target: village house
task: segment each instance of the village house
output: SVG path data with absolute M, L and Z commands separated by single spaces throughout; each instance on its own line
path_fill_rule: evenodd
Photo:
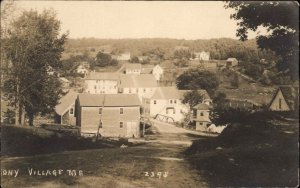
M 270 102 L 269 107 L 268 107 L 270 111 L 291 111 L 298 110 L 299 108 L 299 86 L 280 86 L 276 91 L 273 97 Z
M 85 90 L 83 90 L 87 93 L 96 94 L 114 94 L 118 93 L 118 88 L 119 74 L 117 73 L 110 73 L 104 72 L 106 73 L 94 72 L 90 72 L 90 74 L 85 78 L 84 83 Z
M 141 64 L 137 63 L 126 63 L 125 66 L 125 74 L 141 74 L 142 67 Z
M 199 52 L 196 52 L 195 51 L 193 60 L 203 60 L 207 61 L 210 60 L 210 53 L 208 52 L 203 51 Z
M 59 100 L 59 104 L 55 106 L 55 123 L 61 124 L 72 125 L 76 125 L 75 108 L 75 102 L 77 98 L 78 95 L 79 94 L 71 90 Z
M 162 76 L 164 71 L 163 68 L 159 65 L 144 65 L 143 67 L 142 65 L 141 74 L 153 74 L 156 80 L 156 81 L 160 81 L 160 80 Z
M 238 60 L 235 58 L 228 58 L 226 61 L 226 66 L 229 67 L 233 67 L 238 65 Z
M 197 131 L 207 131 L 208 127 L 212 124 L 210 118 L 209 119 L 210 113 L 210 106 L 204 103 L 201 103 L 193 107 L 193 114 L 192 119 L 195 123 L 196 127 L 195 127 Z
M 121 61 L 129 61 L 131 58 L 131 56 L 129 52 L 125 52 L 127 53 L 123 53 L 115 57 L 116 60 Z
M 130 74 L 132 75 L 122 74 L 124 75 L 120 75 L 119 90 L 120 93 L 129 94 L 137 94 L 140 100 L 142 100 L 142 97 L 146 95 L 150 94 L 154 92 L 157 86 L 157 82 L 152 74 L 144 74 L 138 75 Z
M 184 117 L 185 119 L 185 114 L 189 113 L 190 108 L 188 104 L 183 104 L 182 101 L 184 94 L 191 90 L 179 90 L 175 87 L 158 87 L 152 95 L 147 95 L 143 97 L 143 102 L 144 112 L 145 114 L 150 116 L 151 117 L 160 117 L 160 119 L 163 119 L 172 122 L 178 122 L 183 121 Z M 210 98 L 208 94 L 205 90 L 198 90 L 204 97 L 206 103 L 210 104 Z
M 80 127 L 80 131 L 82 135 L 89 134 L 98 134 L 104 137 L 134 137 L 136 138 L 141 136 L 140 129 L 140 110 L 141 104 L 139 99 L 137 95 L 131 94 L 91 94 L 85 93 L 79 95 L 76 101 L 76 125 Z
M 160 80 L 162 76 L 164 71 L 161 66 L 157 65 L 155 65 L 152 71 L 152 73 L 157 81 L 159 81 Z

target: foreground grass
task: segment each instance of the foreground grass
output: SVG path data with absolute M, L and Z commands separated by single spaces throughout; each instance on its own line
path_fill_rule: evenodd
M 9 126 L 1 126 L 1 156 L 7 157 L 18 156 L 16 157 L 33 155 L 42 154 L 57 153 L 59 152 L 77 150 L 94 149 L 118 147 L 125 142 L 123 141 L 114 141 L 106 139 L 102 139 L 96 142 L 91 139 L 86 139 L 76 136 L 67 134 L 63 134 L 41 128 L 37 128 Z
M 80 182 L 80 178 L 87 177 L 97 177 L 103 180 L 106 177 L 111 175 L 117 177 L 124 177 L 130 180 L 140 179 L 142 176 L 144 171 L 156 170 L 157 159 L 147 159 L 147 163 L 144 158 L 133 158 L 133 153 L 138 154 L 134 149 L 129 152 L 118 148 L 119 149 L 110 149 L 92 150 L 80 151 L 66 152 L 59 154 L 54 154 L 14 159 L 5 159 L 1 161 L 1 169 L 19 169 L 19 173 L 18 177 L 2 176 L 1 185 L 4 187 L 24 187 L 24 185 L 29 187 L 36 186 L 41 187 L 42 184 L 53 182 L 63 187 L 66 186 L 78 185 L 85 187 L 84 183 L 94 183 L 92 182 Z M 56 170 L 61 169 L 65 172 L 60 176 L 30 176 L 27 170 L 31 168 L 38 170 Z M 66 170 L 76 170 L 77 176 L 69 176 Z M 78 175 L 80 169 L 83 173 L 83 177 Z M 103 187 L 100 184 L 99 187 Z
M 242 124 L 238 123 L 233 125 L 221 134 L 220 137 L 196 141 L 186 152 L 187 158 L 191 164 L 194 164 L 194 168 L 198 170 L 199 175 L 203 177 L 208 182 L 210 186 L 216 186 L 229 187 L 227 186 L 239 187 L 243 186 L 250 187 L 255 187 L 259 186 L 268 187 L 296 187 L 298 184 L 298 165 L 299 161 L 298 144 L 298 140 L 299 130 L 297 121 L 291 122 L 281 120 L 277 120 L 278 126 L 272 123 L 266 124 L 266 122 L 257 120 L 257 124 L 249 121 L 249 124 L 244 123 Z

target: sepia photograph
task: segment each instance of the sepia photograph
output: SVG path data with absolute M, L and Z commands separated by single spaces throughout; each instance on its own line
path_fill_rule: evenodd
M 295 1 L 134 1 L 2 0 L 1 5 L 1 35 L 0 94 L 1 188 L 195 188 L 218 187 L 299 187 L 299 3 Z

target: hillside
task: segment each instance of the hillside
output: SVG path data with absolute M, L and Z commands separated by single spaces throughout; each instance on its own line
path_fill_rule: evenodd
M 79 39 L 68 39 L 66 45 L 65 44 L 66 49 L 65 53 L 82 53 L 86 52 L 94 54 L 101 50 L 108 51 L 112 51 L 116 53 L 126 52 L 129 51 L 133 55 L 145 55 L 151 53 L 163 53 L 165 58 L 168 58 L 172 56 L 175 49 L 175 47 L 181 46 L 188 47 L 189 51 L 193 52 L 206 51 L 210 52 L 211 59 L 226 59 L 229 57 L 235 57 L 241 60 L 246 61 L 257 62 L 261 59 L 271 60 L 275 60 L 275 57 L 273 53 L 265 50 L 260 50 L 257 45 L 255 39 L 249 40 L 244 42 L 233 39 L 228 38 L 212 39 L 207 40 L 202 39 L 196 40 L 185 40 L 164 38 L 160 38 L 128 39 L 107 39 L 85 38 Z

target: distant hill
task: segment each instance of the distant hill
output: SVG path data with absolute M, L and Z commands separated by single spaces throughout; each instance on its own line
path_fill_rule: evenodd
M 173 55 L 176 46 L 180 46 L 187 47 L 192 52 L 209 51 L 212 59 L 226 59 L 230 57 L 235 57 L 240 60 L 244 61 L 259 62 L 260 59 L 272 60 L 276 59 L 273 53 L 269 51 L 261 50 L 258 47 L 255 38 L 244 42 L 233 39 L 228 38 L 195 40 L 190 40 L 162 38 L 154 38 L 132 39 L 107 39 L 85 38 L 80 39 L 68 39 L 66 43 L 66 53 L 89 51 L 96 52 L 102 50 L 106 50 L 113 51 L 117 53 L 125 52 L 129 51 L 133 55 L 144 55 L 148 53 L 155 53 L 158 51 L 164 53 L 165 57 L 169 57 Z

